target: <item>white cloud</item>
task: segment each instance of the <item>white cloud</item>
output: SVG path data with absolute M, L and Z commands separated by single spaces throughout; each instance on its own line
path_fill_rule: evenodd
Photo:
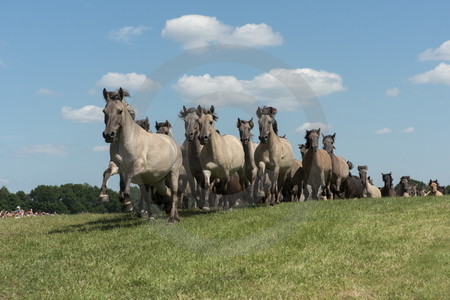
M 413 127 L 409 127 L 404 129 L 400 132 L 405 133 L 411 133 L 415 132 L 415 128 Z
M 425 61 L 434 60 L 450 60 L 450 40 L 448 40 L 438 47 L 439 48 L 433 49 L 428 49 L 423 52 L 419 55 L 419 60 Z
M 303 133 L 307 130 L 317 129 L 319 128 L 323 131 L 327 131 L 331 129 L 331 125 L 320 122 L 307 122 L 303 124 L 295 129 L 296 132 Z
M 47 155 L 62 156 L 66 156 L 68 152 L 68 148 L 65 146 L 58 146 L 50 144 L 46 144 L 44 145 L 38 145 L 28 146 L 20 148 L 17 152 L 19 154 L 42 154 Z
M 185 100 L 199 104 L 211 103 L 218 106 L 233 105 L 244 106 L 258 103 L 272 105 L 276 106 L 280 109 L 293 110 L 297 108 L 302 104 L 308 104 L 310 100 L 315 97 L 326 96 L 332 93 L 346 90 L 343 85 L 341 76 L 337 74 L 324 71 L 318 71 L 311 69 L 274 69 L 269 72 L 258 75 L 250 80 L 240 80 L 233 76 L 218 76 L 214 77 L 208 74 L 197 76 L 183 75 L 173 87 L 173 88 L 179 92 Z
M 100 146 L 94 146 L 93 151 L 96 152 L 104 152 L 109 151 L 110 147 L 110 145 L 104 145 Z
M 141 91 L 146 91 L 157 90 L 161 88 L 160 84 L 153 81 L 144 74 L 132 73 L 125 73 L 108 72 L 107 74 L 103 75 L 101 79 L 97 82 L 97 86 L 104 88 L 108 88 L 117 89 L 120 87 L 130 90 Z
M 219 21 L 217 18 L 203 15 L 185 15 L 178 18 L 171 19 L 167 21 L 161 34 L 164 38 L 173 40 L 182 43 L 183 49 L 190 49 L 200 47 L 204 47 L 213 44 L 224 44 L 239 45 L 249 47 L 259 47 L 279 45 L 284 41 L 279 33 L 273 32 L 271 27 L 265 23 L 257 24 L 248 24 L 238 27 L 229 26 Z
M 379 135 L 388 134 L 392 133 L 392 130 L 389 128 L 385 128 L 377 130 L 373 133 Z
M 122 42 L 124 43 L 131 44 L 134 39 L 143 35 L 149 28 L 141 25 L 136 27 L 132 26 L 126 26 L 116 30 L 113 30 L 110 34 L 110 38 L 118 42 Z
M 55 96 L 59 96 L 62 94 L 58 92 L 47 88 L 41 88 L 37 90 L 35 94 L 38 95 Z
M 385 93 L 386 93 L 387 96 L 394 97 L 399 95 L 400 91 L 397 87 L 395 87 L 387 89 Z
M 62 117 L 67 120 L 70 120 L 76 122 L 82 123 L 99 122 L 103 121 L 103 108 L 91 105 L 87 105 L 79 109 L 75 109 L 71 107 L 66 106 L 62 107 Z
M 450 85 L 450 66 L 449 64 L 441 63 L 432 70 L 426 72 L 421 74 L 419 74 L 410 78 L 410 81 L 417 84 L 434 83 L 443 83 L 449 85 Z

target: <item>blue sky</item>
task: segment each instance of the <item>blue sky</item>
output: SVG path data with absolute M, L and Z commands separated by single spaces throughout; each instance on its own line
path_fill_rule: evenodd
M 450 141 L 445 135 L 449 124 L 450 98 L 450 1 L 440 1 L 11 1 L 3 4 L 0 22 L 0 77 L 2 113 L 0 120 L 0 185 L 14 192 L 21 190 L 28 192 L 39 184 L 87 183 L 99 186 L 110 156 L 101 135 L 104 128 L 101 111 L 104 105 L 101 89 L 128 88 L 132 96 L 129 102 L 138 108 L 138 118 L 148 116 L 151 122 L 167 120 L 173 122 L 176 141 L 183 141 L 183 125 L 176 117 L 183 105 L 215 105 L 219 118 L 216 127 L 223 133 L 238 135 L 235 119 L 255 118 L 258 105 L 273 105 L 277 107 L 280 134 L 286 134 L 297 158 L 301 157 L 296 144 L 303 143 L 304 129 L 320 126 L 327 132 L 337 134 L 336 153 L 358 165 L 367 165 L 376 185 L 382 185 L 380 172 L 392 172 L 396 183 L 403 174 L 419 180 L 439 179 L 441 184 L 450 184 L 450 170 L 448 164 Z M 118 178 L 111 178 L 111 187 L 117 189 Z

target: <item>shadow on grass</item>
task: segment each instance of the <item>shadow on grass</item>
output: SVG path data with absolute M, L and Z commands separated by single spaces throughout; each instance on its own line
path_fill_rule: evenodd
M 48 232 L 48 234 L 54 234 L 76 232 L 82 232 L 103 231 L 115 229 L 120 228 L 127 228 L 136 227 L 142 225 L 147 224 L 146 219 L 142 219 L 138 218 L 133 215 L 129 214 L 119 214 L 115 217 L 102 217 L 97 220 L 79 224 L 69 225 L 62 229 L 53 230 Z

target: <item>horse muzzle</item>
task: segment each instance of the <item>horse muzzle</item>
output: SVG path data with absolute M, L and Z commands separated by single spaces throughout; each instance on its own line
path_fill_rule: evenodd
M 264 136 L 259 136 L 259 138 L 260 142 L 265 144 L 265 142 L 266 144 L 268 140 L 268 136 L 266 135 Z
M 249 141 L 249 138 L 243 138 L 245 139 L 241 139 L 241 143 L 244 145 L 248 145 Z
M 200 142 L 200 144 L 204 146 L 205 145 L 207 144 L 209 139 L 208 136 L 199 136 L 198 138 Z
M 106 134 L 108 133 L 104 132 L 102 134 L 104 139 L 106 143 L 112 143 L 114 141 L 115 133 L 113 132 Z

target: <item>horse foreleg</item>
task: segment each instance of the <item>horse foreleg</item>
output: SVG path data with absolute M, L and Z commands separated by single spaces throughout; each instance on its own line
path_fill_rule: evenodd
M 108 168 L 104 171 L 103 175 L 103 179 L 101 187 L 101 192 L 99 196 L 101 202 L 110 202 L 109 197 L 107 191 L 107 185 L 109 178 L 113 175 L 118 174 L 119 169 L 115 163 L 111 161 L 109 162 Z
M 211 172 L 208 170 L 203 170 L 203 194 L 201 198 L 202 202 L 202 207 L 199 207 L 203 210 L 206 211 L 210 211 L 209 202 L 209 198 L 212 186 L 211 181 L 210 183 L 211 176 Z

